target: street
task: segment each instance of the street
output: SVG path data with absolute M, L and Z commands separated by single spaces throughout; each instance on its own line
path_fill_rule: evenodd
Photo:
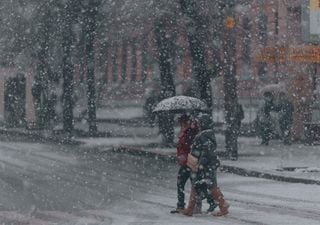
M 177 214 L 170 214 L 176 203 L 176 180 L 177 166 L 173 163 L 140 156 L 109 152 L 100 153 L 87 151 L 81 146 L 65 146 L 25 142 L 1 140 L 0 145 L 1 162 L 0 177 L 0 225 L 35 225 L 46 224 L 101 225 L 112 224 L 116 225 L 125 224 L 135 225 L 162 224 L 223 224 L 282 224 L 306 224 L 310 225 L 319 223 L 320 219 L 319 211 L 320 207 L 319 186 L 315 185 L 293 184 L 262 179 L 245 177 L 224 173 L 218 173 L 218 182 L 231 206 L 229 215 L 222 218 L 217 218 L 204 213 L 193 217 L 187 217 Z M 203 201 L 203 213 L 207 208 L 207 203 Z M 189 194 L 190 183 L 186 188 Z

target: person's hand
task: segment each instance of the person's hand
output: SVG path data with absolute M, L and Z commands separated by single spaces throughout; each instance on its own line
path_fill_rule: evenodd
M 187 157 L 184 155 L 180 155 L 182 156 L 178 156 L 177 159 L 177 163 L 181 166 L 185 164 L 187 160 Z
M 198 170 L 198 160 L 197 158 L 193 156 L 189 153 L 188 155 L 187 162 L 187 166 L 190 167 L 193 172 L 197 172 Z

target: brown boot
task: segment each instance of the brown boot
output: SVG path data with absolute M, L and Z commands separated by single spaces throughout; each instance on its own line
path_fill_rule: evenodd
M 187 216 L 192 216 L 193 214 L 194 209 L 196 204 L 197 197 L 196 190 L 193 188 L 192 187 L 189 199 L 188 205 L 186 209 L 184 209 L 182 213 Z
M 197 194 L 196 200 L 196 204 L 195 207 L 193 211 L 193 214 L 201 214 L 202 212 L 202 198 L 201 200 Z
M 223 216 L 228 214 L 228 212 L 229 204 L 225 201 L 224 196 L 221 191 L 219 187 L 214 187 L 216 188 L 213 188 L 211 193 L 213 197 L 218 203 L 218 204 L 220 211 L 214 214 L 214 216 Z

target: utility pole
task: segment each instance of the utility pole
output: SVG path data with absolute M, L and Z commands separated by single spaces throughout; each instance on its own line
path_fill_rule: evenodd
M 229 158 L 233 160 L 237 160 L 238 156 L 238 129 L 236 125 L 237 121 L 236 115 L 238 102 L 237 93 L 236 68 L 236 33 L 235 8 L 236 0 L 229 0 L 225 3 L 224 10 L 224 30 L 223 47 L 224 77 L 224 99 L 225 117 L 226 129 L 225 133 L 226 155 Z

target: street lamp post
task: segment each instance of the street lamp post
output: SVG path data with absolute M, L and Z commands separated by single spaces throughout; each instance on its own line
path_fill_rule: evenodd
M 223 54 L 224 70 L 224 97 L 225 119 L 226 127 L 225 136 L 226 152 L 226 156 L 236 161 L 238 157 L 238 145 L 237 141 L 238 135 L 237 118 L 236 114 L 238 101 L 237 92 L 236 69 L 236 30 L 235 28 L 236 24 L 234 8 L 235 8 L 235 0 L 230 0 L 225 3 L 224 12 L 225 17 L 224 24 Z

